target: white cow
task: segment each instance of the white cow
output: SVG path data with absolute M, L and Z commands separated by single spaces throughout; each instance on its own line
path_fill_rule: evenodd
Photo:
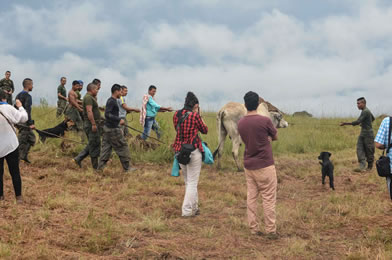
M 218 154 L 217 161 L 217 167 L 220 168 L 220 158 L 223 152 L 224 145 L 227 134 L 228 134 L 232 142 L 232 153 L 239 172 L 242 169 L 239 164 L 238 157 L 238 151 L 242 141 L 238 131 L 238 123 L 241 118 L 247 114 L 247 110 L 244 104 L 234 102 L 230 102 L 223 106 L 217 115 L 217 126 L 219 139 L 218 142 L 218 146 L 214 154 L 214 158 Z M 288 127 L 288 123 L 283 119 L 283 114 L 278 110 L 279 112 L 272 111 L 268 111 L 268 106 L 265 102 L 261 102 L 257 109 L 257 113 L 264 116 L 270 117 L 273 124 L 276 128 L 284 128 Z

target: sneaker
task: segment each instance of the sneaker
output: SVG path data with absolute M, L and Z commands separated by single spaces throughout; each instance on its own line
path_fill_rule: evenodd
M 200 209 L 198 208 L 195 213 L 194 215 L 196 216 L 200 215 Z
M 79 168 L 82 168 L 81 161 L 78 160 L 74 158 L 71 160 L 79 166 Z
M 273 233 L 268 233 L 264 236 L 268 239 L 271 240 L 276 240 L 280 237 L 279 236 L 276 232 L 271 232 Z
M 16 203 L 18 204 L 22 204 L 24 201 L 22 195 L 18 196 L 16 198 Z

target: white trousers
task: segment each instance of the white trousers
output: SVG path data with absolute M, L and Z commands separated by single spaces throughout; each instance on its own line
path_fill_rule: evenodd
M 197 190 L 199 179 L 202 163 L 202 153 L 197 149 L 191 153 L 191 158 L 190 162 L 186 165 L 180 164 L 184 178 L 185 186 L 185 194 L 183 203 L 182 208 L 182 216 L 191 216 L 195 215 L 195 214 L 198 209 L 198 190 Z

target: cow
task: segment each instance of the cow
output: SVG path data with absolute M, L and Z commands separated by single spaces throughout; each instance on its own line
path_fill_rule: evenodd
M 218 154 L 217 161 L 217 167 L 220 168 L 220 158 L 223 152 L 225 140 L 228 134 L 232 142 L 232 154 L 234 158 L 238 171 L 243 171 L 239 164 L 238 155 L 238 151 L 242 141 L 238 131 L 238 123 L 241 118 L 246 115 L 247 111 L 245 105 L 240 103 L 234 102 L 230 102 L 223 106 L 217 115 L 218 142 L 218 146 L 214 153 L 214 159 Z M 263 116 L 269 117 L 276 128 L 287 128 L 288 124 L 283 118 L 283 114 L 280 110 L 276 109 L 269 111 L 269 106 L 264 100 L 260 99 L 260 103 L 257 109 L 257 113 Z

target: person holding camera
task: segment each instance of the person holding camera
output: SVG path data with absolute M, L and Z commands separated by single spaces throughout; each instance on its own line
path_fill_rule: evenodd
M 174 127 L 177 132 L 173 148 L 176 154 L 181 153 L 184 147 L 191 147 L 189 156 L 187 164 L 183 164 L 182 161 L 179 161 L 184 177 L 185 187 L 185 194 L 182 206 L 182 217 L 190 217 L 199 215 L 200 211 L 198 207 L 198 190 L 197 190 L 202 163 L 202 154 L 204 151 L 202 145 L 202 141 L 198 133 L 207 134 L 208 132 L 208 127 L 204 122 L 200 115 L 200 108 L 198 99 L 193 92 L 188 92 L 185 101 L 184 108 L 178 111 L 174 114 L 173 121 Z
M 22 181 L 20 176 L 19 161 L 19 148 L 18 150 L 19 143 L 14 124 L 25 123 L 28 119 L 28 115 L 19 99 L 16 99 L 15 108 L 7 103 L 7 94 L 3 91 L 0 90 L 0 132 L 2 133 L 2 137 L 0 140 L 0 201 L 4 200 L 3 185 L 4 163 L 5 159 L 7 162 L 9 171 L 11 176 L 17 203 L 23 202 L 22 195 Z

